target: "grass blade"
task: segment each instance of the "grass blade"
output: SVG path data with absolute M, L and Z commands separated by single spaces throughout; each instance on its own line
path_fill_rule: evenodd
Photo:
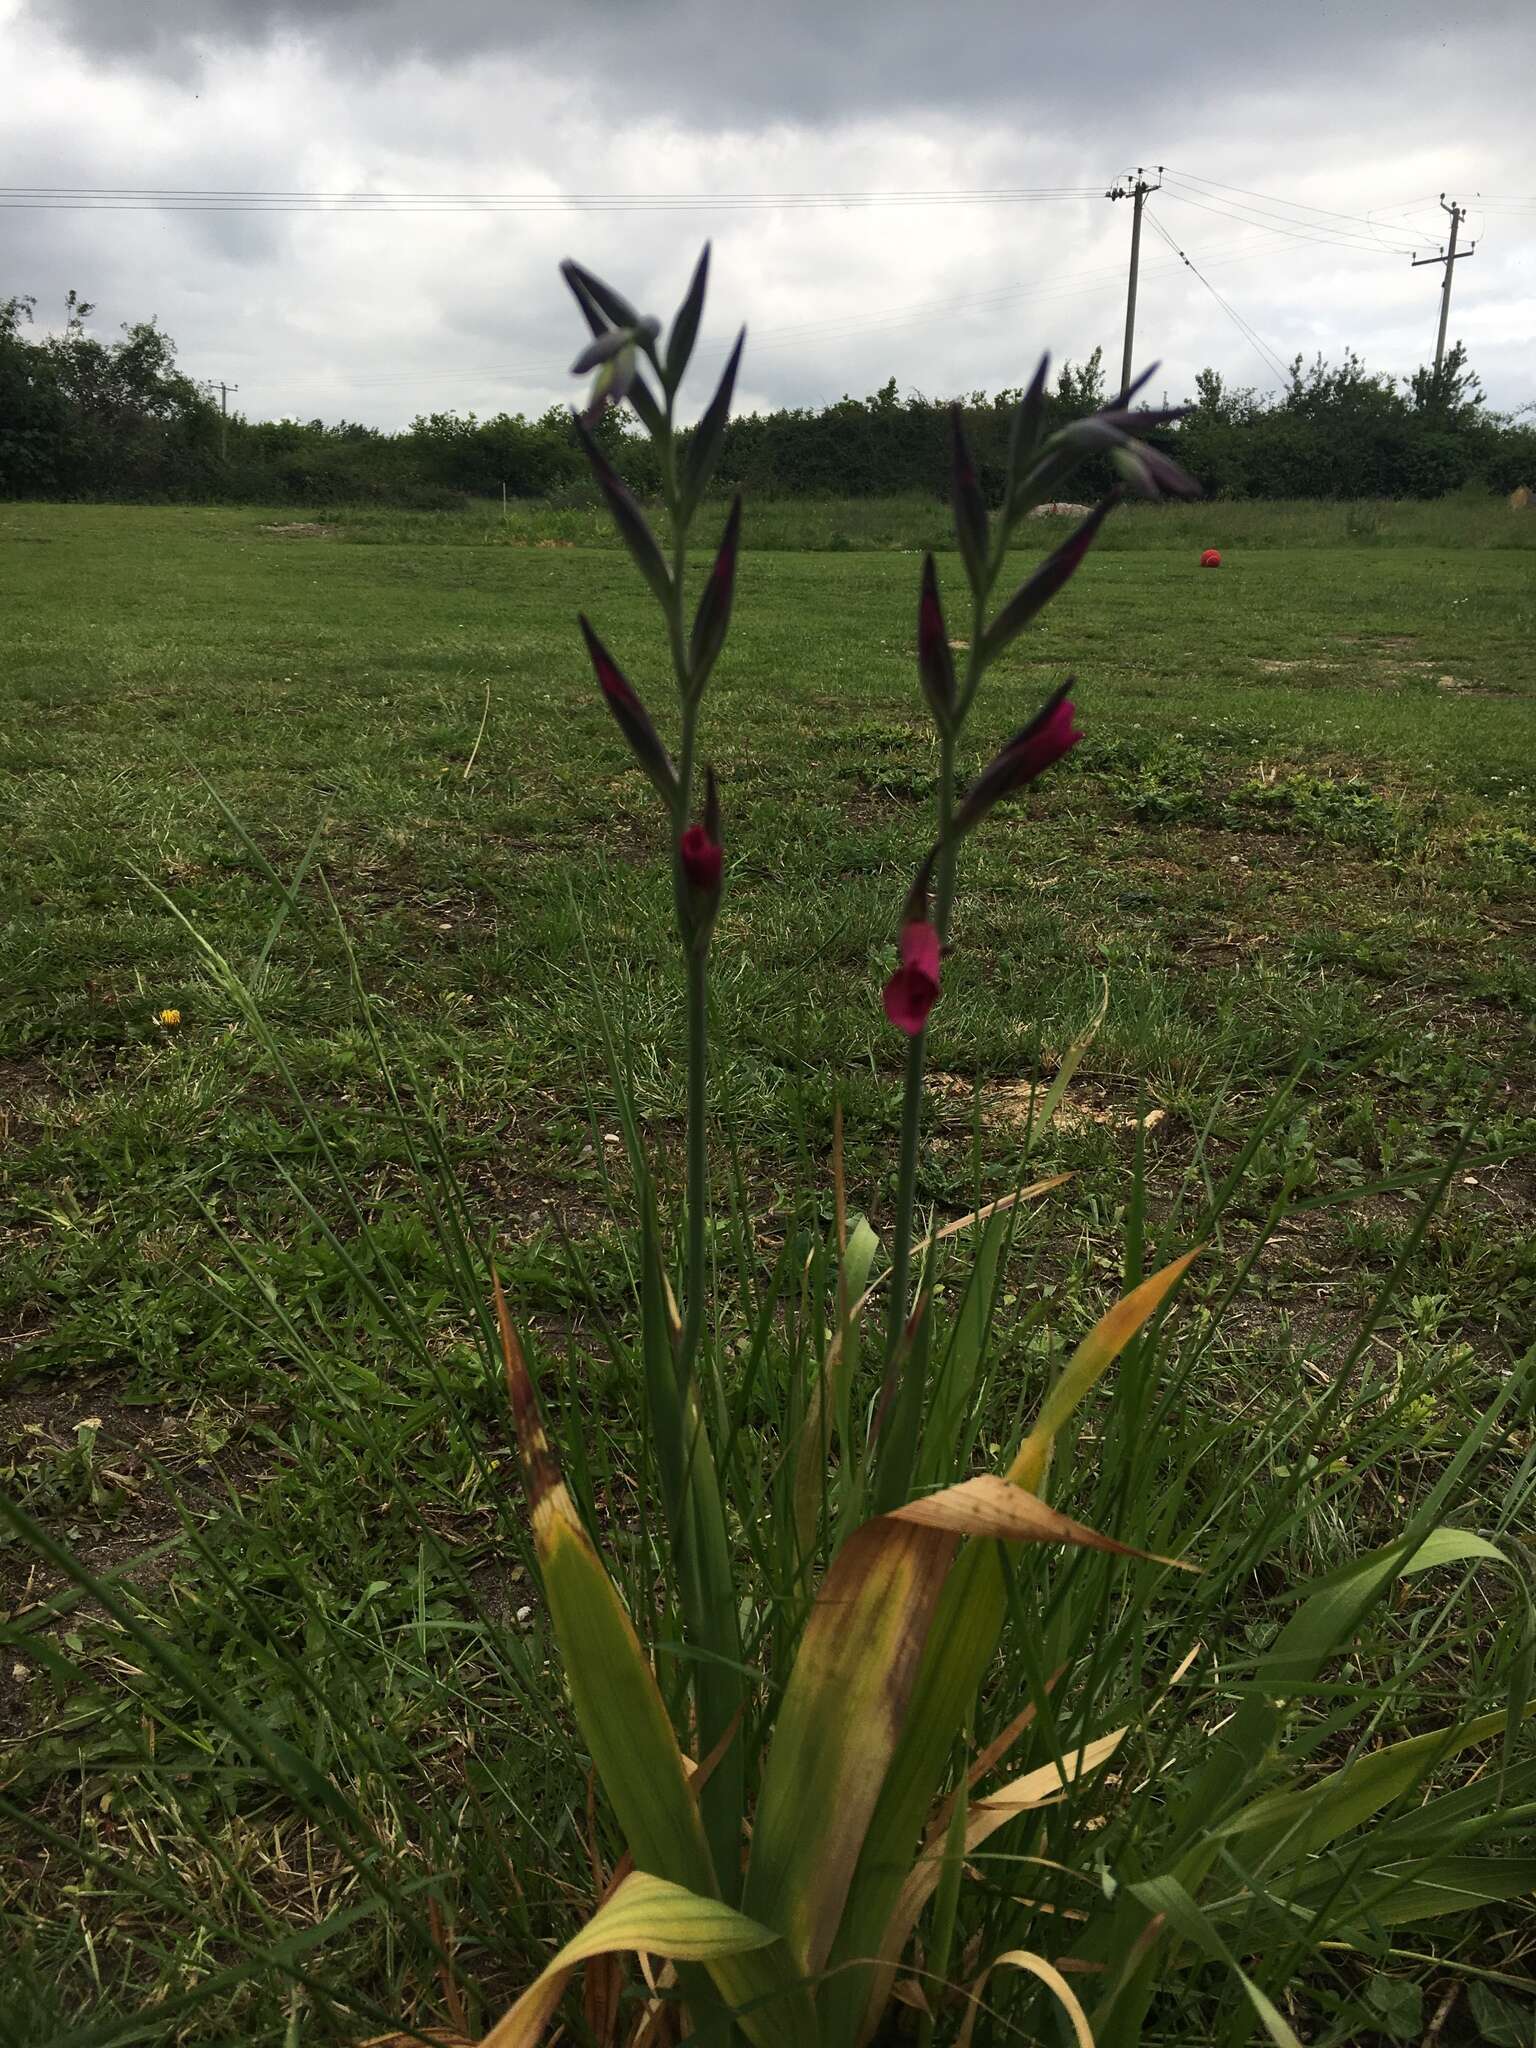
M 1166 1925 L 1213 1960 L 1222 1963 L 1234 1974 L 1275 2048 L 1302 2048 L 1298 2038 L 1270 1999 L 1241 1966 L 1209 1920 L 1175 1877 L 1168 1876 L 1135 1883 L 1128 1888 L 1151 1913 L 1163 1915 Z
M 1258 1856 L 1268 1872 L 1303 1860 L 1364 1823 L 1383 1808 L 1411 1794 L 1435 1766 L 1466 1749 L 1503 1733 L 1511 1718 L 1507 1710 L 1490 1713 L 1464 1725 L 1434 1729 L 1368 1753 L 1309 1786 L 1262 1795 L 1214 1831 L 1215 1840 L 1242 1839 L 1245 1857 Z M 1536 1713 L 1536 1701 L 1526 1705 L 1526 1714 Z

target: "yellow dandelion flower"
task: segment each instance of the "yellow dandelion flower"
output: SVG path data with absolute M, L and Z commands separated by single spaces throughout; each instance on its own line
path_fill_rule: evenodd
M 179 1026 L 182 1021 L 182 1014 L 178 1008 L 168 1007 L 156 1012 L 155 1021 L 162 1026 L 169 1027 Z

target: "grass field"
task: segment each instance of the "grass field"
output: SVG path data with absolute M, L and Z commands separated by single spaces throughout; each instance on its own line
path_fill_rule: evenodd
M 526 1314 L 568 1358 L 568 1413 L 627 1412 L 601 1334 L 624 1298 L 628 1241 L 596 1009 L 623 1020 L 652 1141 L 675 1168 L 680 1025 L 653 808 L 590 682 L 573 616 L 587 608 L 658 711 L 665 698 L 635 577 L 584 510 L 499 517 L 15 506 L 0 507 L 0 808 L 8 849 L 0 1023 L 0 1369 L 7 1385 L 0 1476 L 16 1501 L 124 1599 L 147 1598 L 188 1682 L 154 1706 L 123 1619 L 17 1540 L 0 1545 L 0 1785 L 9 1815 L 5 2040 L 343 2040 L 436 2009 L 411 1887 L 369 1912 L 317 1826 L 263 1786 L 194 1679 L 245 1705 L 314 1772 L 340 1771 L 371 1824 L 431 1876 L 471 1857 L 458 1900 L 464 1979 L 493 2006 L 578 1904 L 585 1879 L 582 1775 L 524 1716 L 546 1655 L 516 1536 L 520 1503 L 450 1423 L 445 1385 L 489 1444 L 506 1435 L 472 1349 L 456 1275 L 429 1228 L 409 1132 L 430 1120 Z M 1424 1388 L 1416 1462 L 1358 1497 L 1332 1537 L 1364 1548 L 1454 1450 L 1536 1323 L 1536 586 L 1533 523 L 1490 509 L 1221 507 L 1130 515 L 988 684 L 972 763 L 1072 667 L 1085 741 L 1062 771 L 969 843 L 955 948 L 931 1040 L 939 1081 L 920 1188 L 941 1221 L 1013 1181 L 1030 1095 L 1110 987 L 1107 1021 L 1035 1163 L 1076 1176 L 1034 1224 L 1035 1304 L 1013 1335 L 1018 1398 L 1118 1281 L 1137 1150 L 1153 1209 L 1236 1146 L 1302 1056 L 1307 1069 L 1234 1210 L 1209 1285 L 1280 1190 L 1321 1202 L 1270 1244 L 1212 1354 L 1207 1423 L 1274 1383 L 1326 1382 L 1410 1232 L 1420 1183 L 1467 1147 L 1372 1347 L 1375 1364 Z M 923 840 L 937 757 L 913 674 L 917 549 L 943 533 L 931 507 L 817 512 L 814 549 L 794 551 L 791 513 L 766 507 L 709 707 L 729 855 L 715 979 L 723 1095 L 743 1204 L 767 1241 L 825 1174 L 835 1093 L 845 1107 L 850 1188 L 878 1227 L 891 1202 L 902 1055 L 878 1004 L 902 900 Z M 1461 1951 L 1502 1982 L 1527 1972 L 1533 1930 L 1510 1913 Z M 326 1970 L 309 1985 L 241 1958 L 324 1921 Z M 276 1644 L 312 1653 L 325 1712 L 274 1679 Z M 258 1033 L 199 948 L 199 934 L 253 989 L 269 1030 Z M 326 2000 L 341 1980 L 363 1987 L 347 2023 Z M 1470 1527 L 1498 1519 L 1473 1489 Z

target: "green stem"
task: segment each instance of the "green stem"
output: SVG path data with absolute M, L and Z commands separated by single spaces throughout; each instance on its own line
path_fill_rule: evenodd
M 909 1040 L 904 1092 L 891 1275 L 890 1274 L 886 1358 L 893 1356 L 905 1325 L 909 1282 L 925 1065 L 926 1029 Z
M 686 1385 L 692 1373 L 703 1331 L 706 1290 L 706 1223 L 708 1203 L 707 1110 L 708 1053 L 707 954 L 690 948 L 687 964 L 687 1127 L 686 1198 L 687 1217 L 686 1310 L 678 1363 L 679 1384 Z
M 942 945 L 947 945 L 954 897 L 957 846 L 951 835 L 955 802 L 955 734 L 943 736 L 939 788 L 939 857 L 937 867 L 935 893 L 935 921 Z M 968 683 L 968 688 L 974 691 L 974 683 Z
M 885 1356 L 891 1359 L 907 1323 L 907 1285 L 911 1279 L 911 1227 L 918 1200 L 918 1148 L 924 1115 L 924 1074 L 928 1052 L 928 1027 L 907 1042 L 907 1079 L 901 1102 L 901 1164 L 897 1169 L 897 1208 L 891 1252 L 891 1300 L 885 1336 Z M 938 756 L 938 838 L 943 849 L 938 858 L 938 899 L 935 916 L 941 943 L 950 926 L 950 900 L 954 895 L 954 848 L 948 844 L 948 829 L 954 810 L 954 733 L 943 733 Z
M 905 1081 L 885 1360 L 888 1372 L 906 1327 L 916 1204 L 916 1183 L 926 1065 L 926 1028 L 910 1040 Z M 948 945 L 956 882 L 957 843 L 953 837 L 956 744 L 986 665 L 981 654 L 988 595 L 999 564 L 991 561 L 981 587 L 973 588 L 970 648 L 951 726 L 941 734 L 934 920 L 942 948 Z M 926 1346 L 915 1342 L 904 1368 L 884 1442 L 880 1447 L 875 1495 L 877 1509 L 886 1513 L 909 1497 L 919 1442 Z
M 686 1024 L 687 1104 L 685 1317 L 678 1359 L 679 1387 L 688 1386 L 703 1332 L 705 1295 L 705 1232 L 708 1203 L 707 1112 L 708 1047 L 707 950 L 697 947 L 689 924 L 687 882 L 682 872 L 679 845 L 692 815 L 698 705 L 692 690 L 685 621 L 686 524 L 679 515 L 670 398 L 663 468 L 673 539 L 673 588 L 668 623 L 674 669 L 682 707 L 682 725 L 677 802 L 673 820 L 675 900 L 679 935 L 686 959 Z
M 691 1673 L 700 1755 L 713 1751 L 742 1712 L 741 1643 L 726 1521 L 698 1384 L 697 1367 L 706 1323 L 709 1178 L 707 1134 L 708 1084 L 708 956 L 693 934 L 679 844 L 692 816 L 699 703 L 692 686 L 686 615 L 687 523 L 681 515 L 669 393 L 665 434 L 660 447 L 664 496 L 672 531 L 672 590 L 666 625 L 681 708 L 678 785 L 672 820 L 675 915 L 685 961 L 686 1117 L 684 1321 L 675 1358 L 676 1396 L 686 1438 L 680 1525 L 674 1530 L 685 1597 L 684 1636 L 703 1654 Z M 729 1904 L 739 1897 L 742 1829 L 745 1806 L 745 1744 L 738 1734 L 700 1794 L 701 1814 L 722 1895 Z
M 926 1059 L 926 1027 L 909 1041 L 904 1093 L 886 1344 L 887 1370 L 896 1355 L 907 1320 Z M 921 1400 L 921 1346 L 914 1345 L 889 1419 L 890 1427 L 880 1453 L 875 1498 L 876 1511 L 888 1512 L 908 1498 L 916 1456 L 919 1418 L 914 1409 Z M 940 851 L 936 884 L 935 921 L 942 945 L 947 940 L 954 890 L 955 848 L 949 837 L 954 808 L 955 731 L 942 734 L 937 816 Z

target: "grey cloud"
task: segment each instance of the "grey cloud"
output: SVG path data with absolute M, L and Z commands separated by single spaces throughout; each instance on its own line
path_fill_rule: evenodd
M 485 53 L 510 55 L 604 104 L 643 114 L 666 113 L 701 128 L 924 108 L 1008 107 L 1053 127 L 1091 98 L 1118 96 L 1125 119 L 1153 131 L 1168 122 L 1155 97 L 1171 94 L 1181 108 L 1221 90 L 1258 85 L 1277 70 L 1318 92 L 1379 80 L 1402 52 L 1438 49 L 1452 37 L 1437 0 L 1399 0 L 1389 9 L 1309 4 L 1212 10 L 1204 0 L 1171 0 L 1159 9 L 1132 9 L 1124 0 L 1090 0 L 1034 18 L 1015 0 L 986 0 L 953 10 L 926 0 L 840 5 L 834 0 L 771 0 L 725 8 L 708 0 L 433 0 L 155 0 L 27 0 L 33 17 L 96 56 L 184 74 L 212 53 L 289 38 L 326 45 L 353 65 L 386 65 L 410 58 L 448 66 Z M 1476 28 L 1485 37 L 1523 18 L 1520 5 L 1484 0 Z
M 1160 149 L 1206 175 L 1347 210 L 1429 193 L 1457 180 L 1528 192 L 1522 101 L 1536 25 L 1491 3 L 1450 31 L 1418 4 L 1363 10 L 1208 8 L 1174 0 L 1149 23 L 1089 0 L 1043 38 L 994 0 L 957 14 L 900 0 L 858 14 L 832 0 L 707 9 L 700 0 L 577 0 L 562 10 L 457 0 L 190 1 L 0 0 L 0 69 L 35 81 L 0 135 L 6 183 L 301 189 L 365 182 L 402 190 L 751 190 L 1088 185 L 1092 197 L 1039 206 L 423 216 L 0 212 L 0 266 L 52 318 L 69 284 L 99 303 L 101 327 L 158 312 L 194 374 L 236 378 L 245 407 L 398 422 L 420 408 L 538 408 L 573 394 L 564 372 L 581 334 L 554 265 L 575 253 L 659 314 L 676 302 L 699 240 L 711 233 L 718 257 L 700 376 L 738 317 L 751 323 L 744 403 L 815 403 L 898 379 L 934 394 L 1017 383 L 1042 344 L 1079 358 L 1097 342 L 1117 361 L 1128 221 L 1097 196 L 1124 150 Z M 1231 190 L 1212 214 L 1170 188 L 1153 208 L 1281 357 L 1357 345 L 1373 367 L 1406 371 L 1433 346 L 1435 276 L 1400 257 L 1233 218 Z M 1475 263 L 1459 268 L 1454 322 L 1499 403 L 1530 398 L 1536 260 L 1517 220 L 1492 221 Z M 1145 244 L 1138 340 L 1180 398 L 1203 362 L 1244 383 L 1274 380 L 1213 299 L 1152 233 Z

